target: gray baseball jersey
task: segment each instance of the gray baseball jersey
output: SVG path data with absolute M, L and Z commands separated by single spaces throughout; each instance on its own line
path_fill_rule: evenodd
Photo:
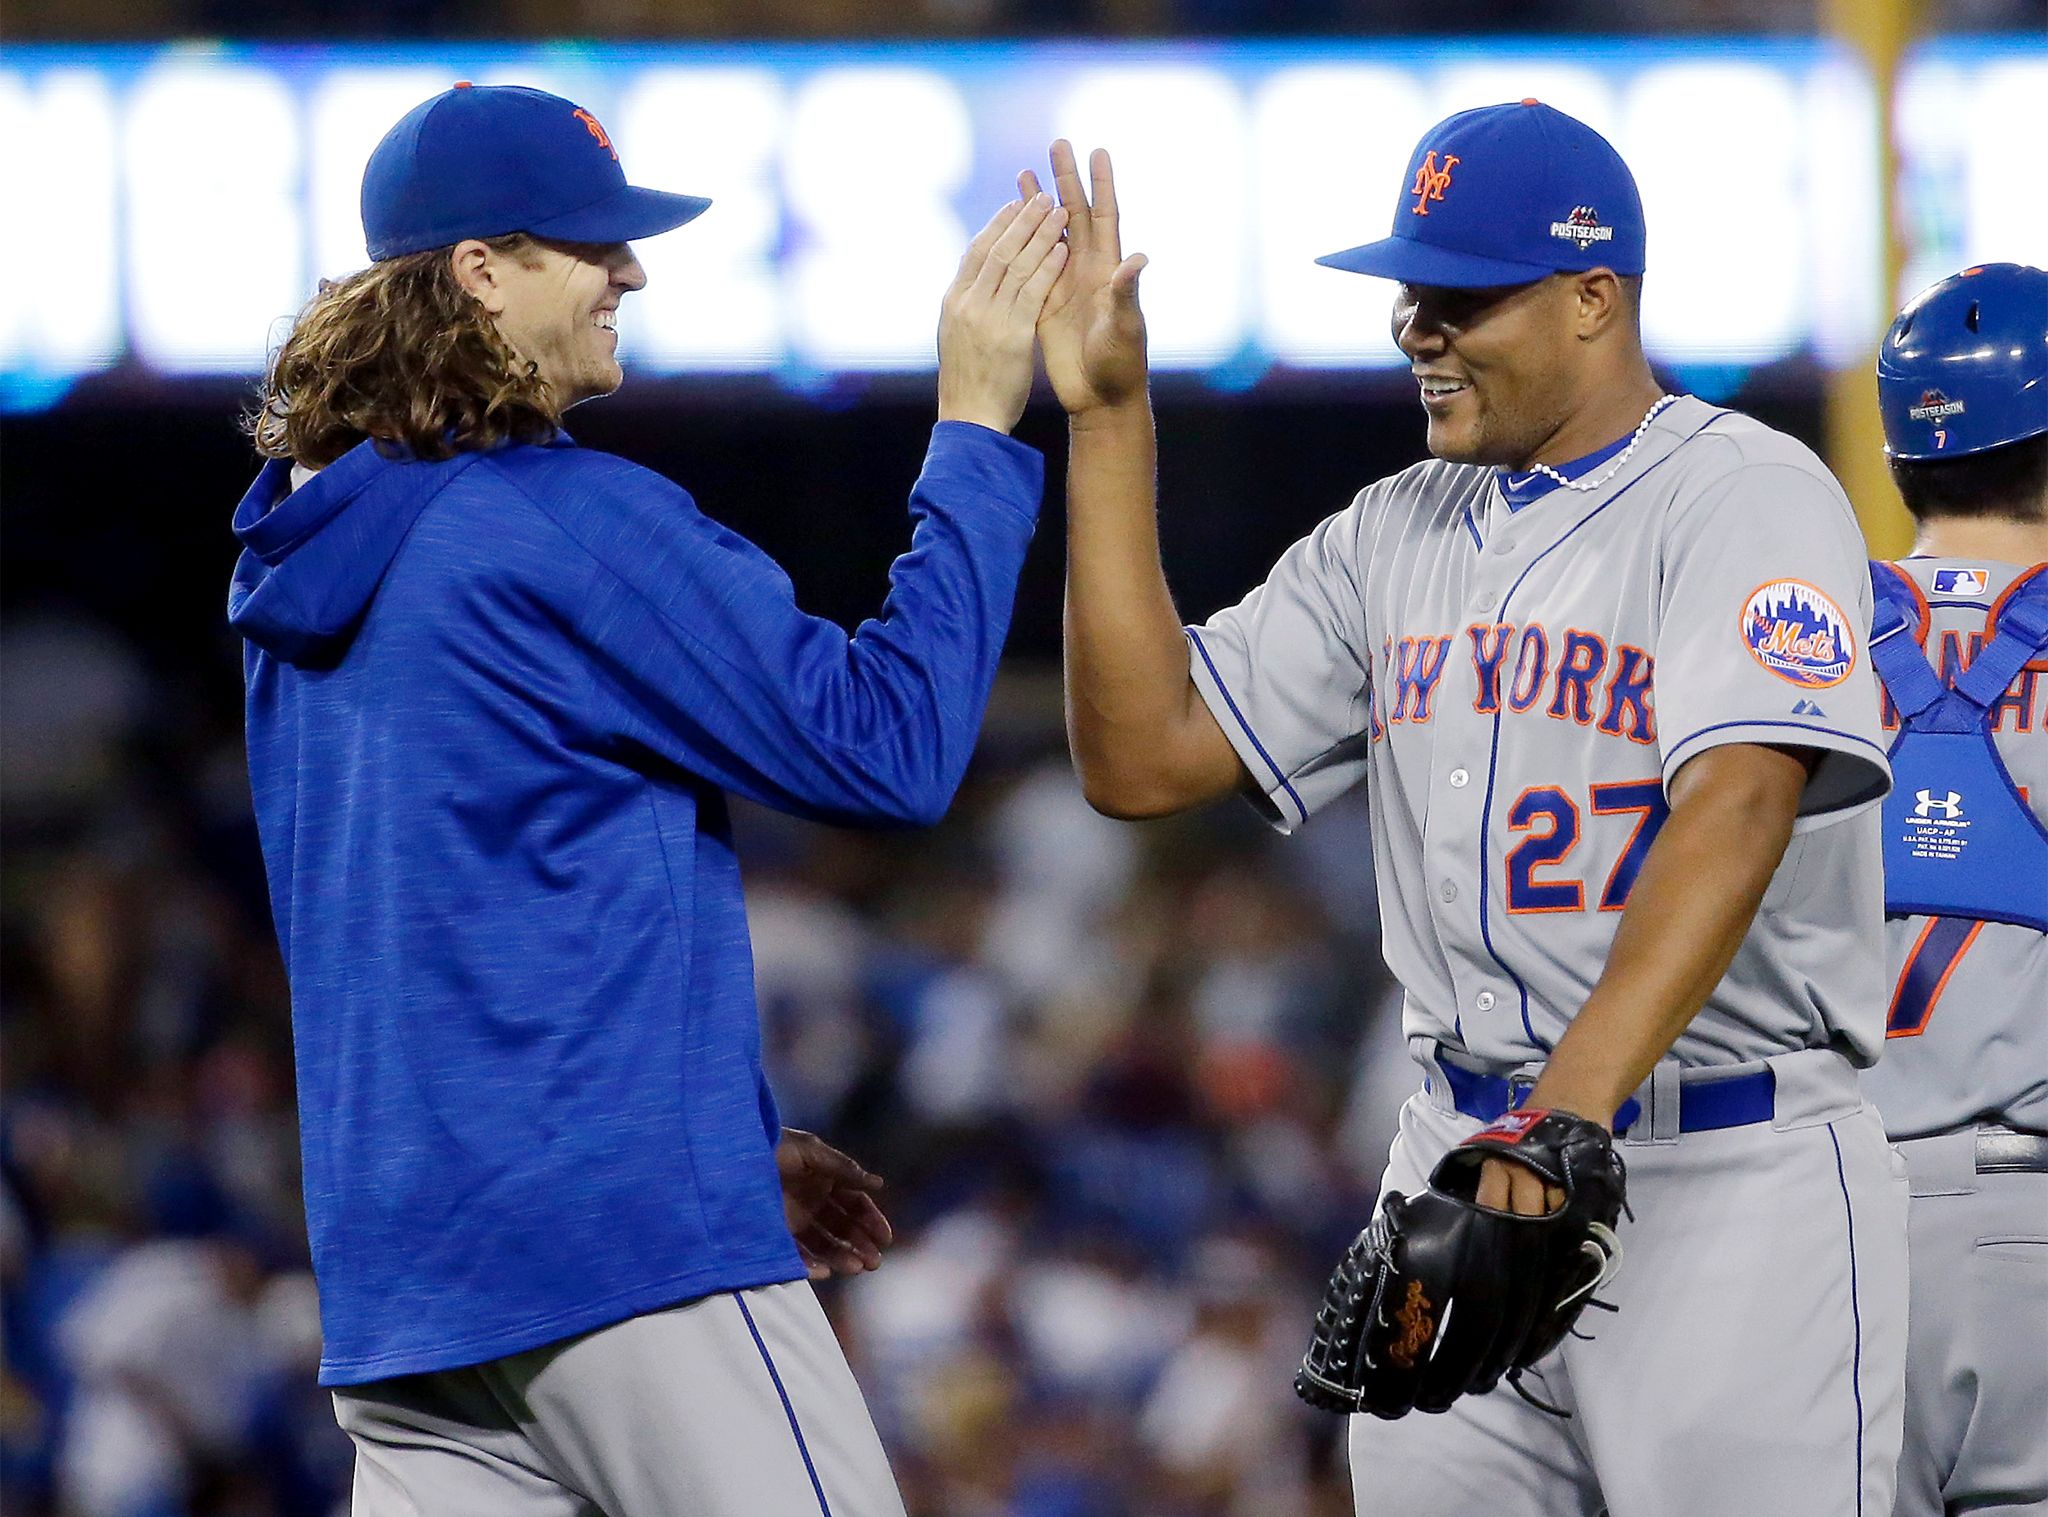
M 1832 1043 L 1867 1065 L 1883 1045 L 1881 865 L 1875 805 L 1889 785 L 1876 685 L 1863 647 L 1872 603 L 1860 532 L 1839 486 L 1809 449 L 1753 420 L 1685 396 L 1664 407 L 1617 470 L 1588 492 L 1557 489 L 1515 512 L 1494 469 L 1428 461 L 1370 486 L 1286 553 L 1264 585 L 1189 633 L 1193 679 L 1259 787 L 1268 818 L 1284 832 L 1364 777 L 1369 787 L 1386 959 L 1406 990 L 1405 1029 L 1502 1066 L 1540 1060 L 1556 1043 L 1600 976 L 1623 906 L 1665 811 L 1665 787 L 1688 758 L 1728 742 L 1795 745 L 1824 751 L 1803 799 L 1794 838 L 1732 967 L 1673 1048 L 1681 1064 L 1716 1065 Z
M 2048 935 L 2017 925 L 1985 921 L 1958 941 L 1945 944 L 1929 931 L 1933 918 L 1909 915 L 1886 923 L 1888 1026 L 1887 1055 L 1865 1084 L 1894 1138 L 1942 1132 L 1986 1119 L 2048 1133 Z M 1936 671 L 1948 679 L 1981 648 L 1991 610 L 2025 570 L 1989 561 L 1931 557 L 1907 559 L 1900 564 L 1926 597 L 1929 616 L 1925 649 Z M 2017 674 L 1993 712 L 1993 746 L 2034 814 L 2048 824 L 2048 661 L 2037 661 Z M 1907 973 L 1911 960 L 1940 951 L 1949 962 L 1917 977 L 1932 986 L 1932 993 L 1911 994 Z M 1887 702 L 1887 726 L 1897 730 Z

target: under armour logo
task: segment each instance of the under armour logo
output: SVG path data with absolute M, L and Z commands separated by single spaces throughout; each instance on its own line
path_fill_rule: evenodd
M 1441 202 L 1451 180 L 1451 170 L 1461 161 L 1456 155 L 1446 155 L 1439 169 L 1436 151 L 1430 150 L 1417 170 L 1414 184 L 1410 192 L 1418 198 L 1410 209 L 1412 214 L 1427 215 L 1429 201 Z
M 1953 790 L 1948 791 L 1945 798 L 1937 799 L 1930 789 L 1919 789 L 1917 793 L 1917 803 L 1914 808 L 1915 815 L 1925 818 L 1939 811 L 1945 820 L 1955 821 L 1961 814 L 1961 795 Z

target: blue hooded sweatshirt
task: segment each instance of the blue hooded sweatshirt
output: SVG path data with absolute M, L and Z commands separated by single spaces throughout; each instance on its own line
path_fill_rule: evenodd
M 798 611 L 788 579 L 761 551 L 707 519 L 670 481 L 566 438 L 425 462 L 359 446 L 294 492 L 285 463 L 265 467 L 239 507 L 230 622 L 244 638 L 249 760 L 269 888 L 292 995 L 307 1211 L 325 1335 L 321 1383 L 339 1385 L 483 1362 L 708 1293 L 801 1278 L 772 1156 L 780 1125 L 761 1068 L 751 957 L 725 792 L 842 825 L 930 824 L 948 807 L 978 734 L 1043 487 L 1038 453 L 977 425 L 939 423 L 910 504 L 916 528 L 881 614 L 853 634 Z

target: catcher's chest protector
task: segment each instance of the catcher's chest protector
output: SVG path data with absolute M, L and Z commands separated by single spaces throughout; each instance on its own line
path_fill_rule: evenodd
M 1957 917 L 2009 923 L 2048 933 L 2048 833 L 2023 799 L 1993 744 L 1993 709 L 2015 676 L 2048 647 L 2048 569 L 2016 584 L 1997 615 L 1995 632 L 1965 669 L 1946 682 L 1934 670 L 1913 634 L 1921 614 L 1916 591 L 1901 571 L 1887 563 L 1873 563 L 1874 611 L 1870 657 L 1900 717 L 1900 732 L 1889 753 L 1894 785 L 1882 808 L 1886 914 Z

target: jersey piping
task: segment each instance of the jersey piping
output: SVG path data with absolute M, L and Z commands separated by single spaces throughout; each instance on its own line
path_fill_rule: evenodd
M 1223 695 L 1232 715 L 1261 758 L 1272 771 L 1277 781 L 1297 810 L 1302 822 L 1306 823 L 1309 812 L 1287 776 L 1272 757 L 1244 716 L 1195 630 L 1191 627 L 1182 629 L 1202 659 L 1218 689 Z
M 1784 727 L 1807 733 L 1823 732 L 1868 749 L 1882 759 L 1886 748 L 1857 734 L 1833 727 L 1822 727 L 1814 724 L 1777 721 L 1768 719 L 1744 719 L 1711 724 L 1695 730 L 1673 746 L 1665 763 L 1666 774 L 1676 770 L 1679 756 L 1689 745 L 1708 734 L 1733 728 Z M 1868 797 L 1861 801 L 1852 799 L 1819 814 L 1833 816 L 1858 804 L 1867 803 Z
M 741 1314 L 779 1398 L 818 1504 L 821 1517 L 832 1517 L 832 1512 L 793 1404 L 778 1369 L 743 1296 L 736 1292 L 731 1295 Z
M 1863 1513 L 1864 1429 L 1865 1420 L 1861 1387 L 1861 1365 L 1862 1333 L 1853 1203 L 1847 1183 L 1836 1124 L 1829 1121 L 1827 1129 L 1833 1150 L 1837 1178 L 1844 1204 L 1849 1270 L 1849 1294 L 1852 1327 L 1851 1382 L 1855 1409 L 1856 1451 L 1854 1474 L 1858 1517 Z

